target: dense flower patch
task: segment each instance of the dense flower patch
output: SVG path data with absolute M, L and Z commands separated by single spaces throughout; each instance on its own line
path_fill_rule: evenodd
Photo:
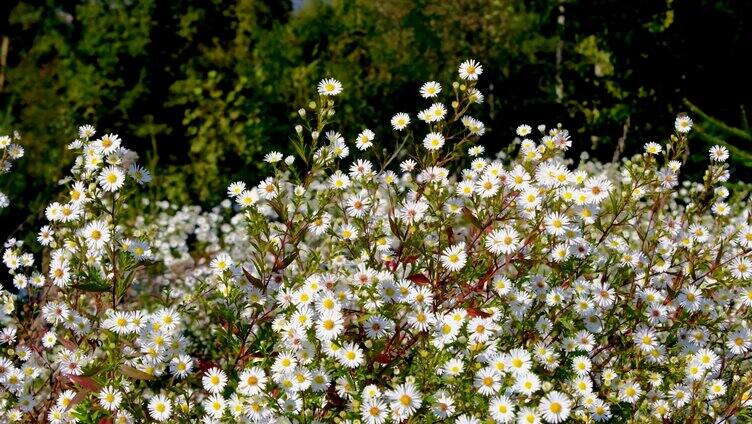
M 693 121 L 680 115 L 667 142 L 647 142 L 644 153 L 616 165 L 564 158 L 572 137 L 561 127 L 519 125 L 514 143 L 491 158 L 477 142 L 487 129 L 468 113 L 485 99 L 476 85 L 483 66 L 470 59 L 459 66 L 459 79 L 446 87 L 432 80 L 419 89 L 428 106 L 417 114 L 395 113 L 392 136 L 363 129 L 349 141 L 332 127 L 336 96 L 347 88 L 332 78 L 320 81 L 317 98 L 301 110 L 292 140 L 296 157 L 270 152 L 265 158 L 274 172 L 254 187 L 240 181 L 228 186 L 228 200 L 211 210 L 150 200 L 140 189 L 152 179 L 118 137 L 84 126 L 70 148 L 80 152 L 62 197 L 48 206 L 37 247 L 9 239 L 3 255 L 15 289 L 2 292 L 0 372 L 2 422 L 227 422 L 498 423 L 621 422 L 727 422 L 747 415 L 752 387 L 750 313 L 752 306 L 752 226 L 748 199 L 735 196 L 723 185 L 730 179 L 725 148 L 710 149 L 710 164 L 701 183 L 680 182 L 681 161 Z M 393 149 L 379 147 L 388 136 Z

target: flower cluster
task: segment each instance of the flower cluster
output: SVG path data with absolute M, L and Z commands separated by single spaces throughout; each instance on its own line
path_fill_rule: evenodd
M 12 137 L 8 135 L 4 135 L 0 136 L 0 175 L 4 174 L 10 171 L 13 161 L 20 159 L 24 154 L 24 148 L 19 144 L 20 136 L 18 133 L 14 133 Z M 7 195 L 0 191 L 0 209 L 8 207 L 10 203 Z
M 573 138 L 563 127 L 521 124 L 508 148 L 489 158 L 479 140 L 487 128 L 468 112 L 485 100 L 478 84 L 483 66 L 470 59 L 459 66 L 457 80 L 447 87 L 430 80 L 418 92 L 429 104 L 413 116 L 403 111 L 392 117 L 393 134 L 377 134 L 364 127 L 342 134 L 332 127 L 337 97 L 346 87 L 331 77 L 318 84 L 318 97 L 299 110 L 292 145 L 295 156 L 272 151 L 263 158 L 273 172 L 255 185 L 238 180 L 227 188 L 227 200 L 210 210 L 146 199 L 128 201 L 149 177 L 113 134 L 92 141 L 93 128 L 85 127 L 72 147 L 81 149 L 65 203 L 51 203 L 38 241 L 49 250 L 39 271 L 21 242 L 8 243 L 3 260 L 14 276 L 15 292 L 3 292 L 0 342 L 9 346 L 0 355 L 0 410 L 8 423 L 42 415 L 50 422 L 168 422 L 449 423 L 672 422 L 725 422 L 748 416 L 752 405 L 752 219 L 749 199 L 729 191 L 728 151 L 718 145 L 710 150 L 710 163 L 700 184 L 679 180 L 692 119 L 682 114 L 666 142 L 647 142 L 643 152 L 614 165 L 565 157 Z

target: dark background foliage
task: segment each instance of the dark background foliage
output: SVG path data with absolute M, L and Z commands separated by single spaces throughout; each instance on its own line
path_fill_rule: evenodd
M 4 236 L 9 234 L 30 214 L 38 213 L 59 190 L 57 183 L 70 163 L 63 146 L 75 137 L 77 125 L 93 122 L 101 132 L 118 132 L 156 173 L 158 196 L 210 205 L 224 197 L 226 183 L 240 178 L 251 183 L 260 177 L 262 154 L 272 148 L 287 152 L 296 110 L 313 95 L 316 82 L 324 77 L 340 78 L 345 88 L 337 116 L 348 141 L 364 127 L 373 129 L 382 144 L 389 146 L 389 118 L 398 111 L 412 112 L 425 104 L 416 95 L 421 82 L 434 79 L 445 83 L 455 78 L 458 62 L 473 57 L 485 65 L 481 85 L 487 99 L 479 117 L 491 129 L 482 141 L 493 151 L 508 144 L 518 123 L 555 125 L 559 121 L 574 133 L 573 156 L 586 149 L 603 161 L 638 152 L 646 141 L 660 141 L 671 131 L 675 114 L 688 111 L 698 124 L 690 145 L 689 172 L 701 172 L 709 144 L 722 143 L 732 150 L 734 177 L 749 180 L 752 164 L 752 136 L 747 121 L 752 93 L 746 57 L 752 46 L 752 2 L 744 0 L 378 0 L 283 1 L 277 0 L 4 0 L 0 6 L 0 53 L 0 135 L 15 129 L 22 133 L 27 155 L 17 165 L 23 171 L 0 176 L 0 188 L 10 195 L 15 207 L 0 211 Z

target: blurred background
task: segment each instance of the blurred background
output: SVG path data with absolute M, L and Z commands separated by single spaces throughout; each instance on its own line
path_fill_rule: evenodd
M 390 116 L 399 111 L 413 112 L 427 103 L 417 95 L 422 81 L 452 82 L 459 62 L 472 57 L 485 66 L 479 87 L 486 95 L 486 103 L 473 114 L 490 128 L 482 140 L 492 153 L 512 141 L 517 124 L 562 124 L 572 132 L 575 147 L 567 154 L 576 158 L 584 149 L 605 162 L 634 154 L 648 141 L 666 141 L 677 113 L 688 112 L 697 124 L 691 140 L 688 173 L 702 174 L 709 145 L 722 144 L 731 150 L 733 179 L 749 181 L 752 174 L 752 132 L 748 124 L 752 99 L 748 56 L 752 51 L 752 0 L 328 0 L 2 0 L 0 7 L 0 135 L 19 130 L 27 155 L 16 164 L 17 172 L 0 176 L 0 188 L 9 195 L 14 206 L 0 211 L 1 235 L 6 236 L 31 214 L 38 213 L 61 190 L 57 183 L 71 163 L 64 146 L 75 137 L 78 124 L 92 123 L 102 132 L 118 132 L 130 148 L 136 149 L 157 178 L 154 196 L 211 206 L 225 197 L 225 186 L 233 180 L 257 181 L 263 173 L 262 154 L 272 148 L 286 152 L 298 108 L 314 95 L 315 85 L 322 77 L 336 77 L 345 85 L 337 116 L 342 133 L 350 142 L 362 128 L 374 129 L 381 144 L 391 143 Z

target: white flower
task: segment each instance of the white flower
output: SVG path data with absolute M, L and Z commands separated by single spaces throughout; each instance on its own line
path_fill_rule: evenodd
M 283 157 L 282 153 L 276 151 L 272 151 L 272 152 L 267 153 L 264 158 L 264 161 L 268 163 L 275 163 L 281 161 Z
M 170 362 L 170 372 L 178 378 L 184 378 L 191 372 L 193 365 L 193 361 L 188 355 L 180 354 L 172 359 Z
M 220 419 L 222 416 L 226 407 L 226 403 L 223 397 L 219 394 L 214 393 L 203 401 L 202 405 L 207 413 L 215 419 Z
M 96 132 L 95 128 L 91 125 L 84 125 L 79 127 L 78 132 L 79 130 L 79 137 L 82 138 L 89 138 L 93 136 Z
M 267 381 L 267 377 L 262 369 L 257 367 L 252 367 L 241 372 L 239 376 L 238 392 L 247 396 L 253 396 L 261 392 L 264 388 Z
M 467 80 L 477 80 L 478 76 L 482 74 L 483 70 L 482 66 L 474 60 L 466 60 L 460 65 L 459 70 L 459 74 L 460 78 Z
M 102 189 L 106 191 L 113 192 L 119 190 L 123 185 L 125 180 L 125 176 L 123 172 L 120 168 L 114 166 L 110 166 L 102 170 L 98 178 L 99 184 Z
M 545 219 L 546 232 L 553 235 L 558 236 L 564 235 L 567 229 L 568 229 L 569 219 L 568 217 L 558 212 L 553 212 L 548 215 Z
M 93 221 L 86 226 L 82 232 L 88 247 L 93 250 L 101 250 L 110 240 L 110 232 L 106 224 L 102 221 Z
M 441 85 L 437 82 L 431 81 L 423 84 L 420 89 L 420 93 L 423 98 L 429 98 L 436 97 L 441 91 Z
M 461 241 L 461 243 L 445 248 L 440 259 L 443 266 L 451 271 L 459 271 L 464 267 L 467 261 L 467 254 L 465 251 L 465 243 Z
M 646 154 L 651 155 L 656 155 L 660 153 L 661 153 L 662 149 L 661 145 L 657 143 L 653 142 L 650 142 L 645 144 L 644 149 Z
M 515 412 L 514 414 L 515 406 L 507 396 L 497 396 L 492 399 L 489 404 L 489 411 L 492 418 L 498 423 L 510 423 L 515 417 Z
M 227 377 L 225 372 L 215 367 L 213 367 L 206 371 L 206 372 L 202 378 L 202 384 L 204 389 L 214 394 L 221 393 L 225 386 L 227 382 Z
M 108 410 L 113 411 L 118 409 L 122 400 L 122 393 L 111 385 L 102 388 L 97 396 L 102 407 Z
M 567 396 L 560 392 L 556 391 L 551 391 L 542 399 L 539 405 L 539 410 L 546 422 L 554 424 L 562 422 L 566 420 L 570 414 L 571 410 L 571 402 Z
M 510 227 L 505 227 L 495 230 L 486 236 L 485 244 L 489 252 L 497 255 L 502 254 L 509 254 L 515 251 L 519 246 L 519 236 L 516 230 Z
M 172 410 L 172 403 L 165 395 L 161 394 L 151 398 L 149 402 L 148 407 L 150 415 L 154 420 L 159 421 L 166 421 L 171 416 Z
M 675 119 L 675 130 L 681 133 L 686 133 L 690 131 L 693 125 L 693 120 L 686 115 L 680 115 Z
M 342 364 L 348 368 L 356 368 L 362 364 L 364 359 L 362 350 L 358 346 L 353 343 L 348 343 L 341 349 L 340 356 L 340 360 Z
M 119 136 L 115 134 L 106 134 L 100 139 L 94 142 L 94 147 L 98 153 L 105 156 L 110 154 L 116 151 L 121 145 L 121 140 Z
M 445 144 L 445 140 L 442 134 L 434 132 L 431 132 L 424 137 L 423 141 L 423 145 L 427 150 L 431 151 L 435 151 L 440 149 Z
M 385 403 L 377 398 L 368 398 L 360 405 L 360 415 L 363 421 L 367 424 L 381 424 L 385 423 L 388 417 L 388 408 Z
M 521 137 L 525 137 L 531 133 L 532 129 L 529 125 L 523 124 L 518 126 L 516 130 L 516 134 Z
M 320 81 L 318 85 L 318 94 L 326 96 L 336 96 L 342 92 L 342 85 L 339 81 L 334 79 L 328 78 Z
M 364 129 L 356 138 L 356 147 L 360 150 L 365 150 L 369 148 L 373 145 L 373 141 L 376 135 L 372 131 L 368 129 Z
M 406 113 L 398 113 L 391 118 L 391 124 L 394 130 L 399 131 L 403 130 L 408 126 L 410 122 L 410 116 Z
M 387 392 L 387 396 L 390 400 L 390 406 L 392 410 L 397 412 L 404 417 L 408 417 L 414 413 L 422 404 L 422 396 L 413 383 L 407 383 L 401 384 L 394 389 Z
M 729 157 L 729 153 L 727 148 L 723 146 L 717 145 L 712 146 L 709 151 L 709 156 L 712 161 L 719 162 L 725 162 Z

